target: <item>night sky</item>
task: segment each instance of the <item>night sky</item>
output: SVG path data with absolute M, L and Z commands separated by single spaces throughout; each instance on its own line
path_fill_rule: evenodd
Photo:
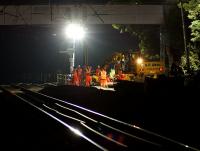
M 1 69 L 2 75 L 6 76 L 12 74 L 13 76 L 18 74 L 29 73 L 38 73 L 42 72 L 46 73 L 51 72 L 66 72 L 69 65 L 67 55 L 59 53 L 59 51 L 64 51 L 67 47 L 67 40 L 65 36 L 63 31 L 64 27 L 42 26 L 1 26 L 0 29 L 1 53 L 0 58 Z M 89 64 L 94 67 L 100 64 L 100 65 L 104 63 L 105 59 L 109 57 L 113 52 L 117 51 L 121 51 L 130 49 L 134 50 L 138 48 L 138 42 L 136 37 L 132 36 L 127 33 L 120 34 L 117 30 L 113 29 L 111 25 L 87 25 L 87 38 L 88 50 Z M 81 43 L 77 43 L 76 58 L 76 65 L 83 65 L 83 51 Z

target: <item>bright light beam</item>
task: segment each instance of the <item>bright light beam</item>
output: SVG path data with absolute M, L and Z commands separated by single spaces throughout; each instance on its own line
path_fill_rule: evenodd
M 137 60 L 137 64 L 142 64 L 143 63 L 143 59 L 142 58 L 138 58 Z
M 77 135 L 83 137 L 83 133 L 82 135 L 81 131 L 79 131 L 79 130 L 72 127 L 70 127 L 71 132 L 72 131 Z
M 68 24 L 66 28 L 65 32 L 68 38 L 71 38 L 75 40 L 80 40 L 84 38 L 85 34 L 85 32 L 84 27 L 79 24 Z

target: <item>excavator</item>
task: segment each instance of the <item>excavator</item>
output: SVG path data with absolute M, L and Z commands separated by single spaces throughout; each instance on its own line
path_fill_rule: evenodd
M 110 58 L 105 61 L 107 63 L 105 63 L 111 70 L 110 76 L 111 74 L 113 79 L 114 76 L 114 79 L 132 81 L 144 81 L 145 77 L 149 77 L 156 78 L 160 75 L 161 75 L 165 74 L 166 70 L 165 67 L 165 63 L 157 59 L 153 60 L 150 60 L 143 55 L 142 56 L 140 52 L 115 52 Z M 113 70 L 115 71 L 115 75 L 113 75 Z

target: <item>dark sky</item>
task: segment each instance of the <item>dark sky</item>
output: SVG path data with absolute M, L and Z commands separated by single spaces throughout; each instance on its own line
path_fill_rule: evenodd
M 11 26 L 7 27 L 5 26 L 1 26 L 0 29 L 1 52 L 0 59 L 0 63 L 2 68 L 1 71 L 4 75 L 9 74 L 33 73 L 46 72 L 53 72 L 60 71 L 64 72 L 68 66 L 68 62 L 67 55 L 58 53 L 65 50 L 67 46 L 67 40 L 64 36 L 62 27 L 45 27 L 35 26 L 37 27 Z M 104 62 L 106 58 L 110 56 L 114 51 L 118 51 L 137 48 L 137 39 L 127 33 L 120 34 L 119 32 L 111 27 L 111 25 L 91 25 L 86 28 L 88 28 L 87 39 L 88 49 L 89 65 L 95 66 Z M 76 53 L 76 65 L 83 64 L 83 50 L 80 43 L 78 43 Z
M 124 33 L 120 34 L 118 30 L 113 29 L 111 25 L 92 25 L 94 26 L 89 26 L 88 33 L 87 43 L 89 48 L 89 63 L 94 65 L 103 64 L 106 58 L 110 57 L 115 51 L 122 51 L 130 49 L 134 50 L 137 49 L 138 45 L 138 43 L 137 38 L 127 33 Z M 77 54 L 78 56 L 78 51 Z

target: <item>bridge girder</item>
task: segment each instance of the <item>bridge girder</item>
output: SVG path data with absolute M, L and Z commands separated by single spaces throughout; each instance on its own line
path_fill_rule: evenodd
M 65 24 L 71 22 L 80 22 L 86 24 L 159 24 L 163 24 L 164 20 L 163 5 L 6 5 L 4 6 L 0 5 L 0 25 L 54 25 Z

